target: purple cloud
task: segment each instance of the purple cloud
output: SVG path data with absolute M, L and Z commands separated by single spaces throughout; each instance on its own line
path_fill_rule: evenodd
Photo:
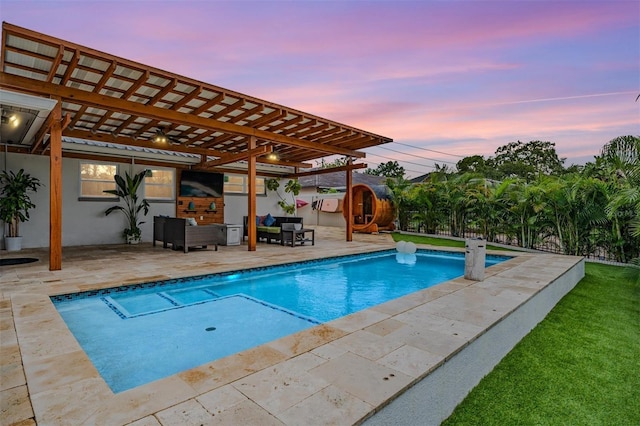
M 634 102 L 639 90 L 640 58 L 640 2 L 613 0 L 583 2 L 535 1 L 506 2 L 502 1 L 331 1 L 288 2 L 274 1 L 210 2 L 198 1 L 131 1 L 127 2 L 29 1 L 2 0 L 2 14 L 5 21 L 158 68 L 248 94 L 394 138 L 399 144 L 389 147 L 406 154 L 377 149 L 371 151 L 414 164 L 405 167 L 418 173 L 429 171 L 434 163 L 408 154 L 456 162 L 456 155 L 492 155 L 497 147 L 516 140 L 548 140 L 555 143 L 559 154 L 578 164 L 593 158 L 607 141 L 621 135 L 638 134 L 640 102 Z M 423 149 L 439 150 L 453 155 L 441 155 Z M 422 147 L 414 150 L 401 143 Z

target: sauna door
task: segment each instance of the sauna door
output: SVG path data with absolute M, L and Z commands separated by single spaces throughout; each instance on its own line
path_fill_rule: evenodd
M 363 197 L 363 213 L 365 220 L 365 225 L 372 221 L 373 215 L 373 196 L 370 191 L 366 191 L 362 193 Z

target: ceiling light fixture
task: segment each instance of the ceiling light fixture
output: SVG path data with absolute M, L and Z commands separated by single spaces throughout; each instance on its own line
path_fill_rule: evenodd
M 168 142 L 168 138 L 161 129 L 157 129 L 156 133 L 153 138 L 153 142 L 156 143 L 166 143 Z
M 274 152 L 269 153 L 266 157 L 268 160 L 273 161 L 278 161 L 279 159 L 279 155 L 277 152 L 273 151 Z
M 18 116 L 15 114 L 8 115 L 4 114 L 1 117 L 1 123 L 10 125 L 12 127 L 16 127 L 20 124 L 20 120 Z
M 14 115 L 9 116 L 9 124 L 13 127 L 17 127 L 20 123 L 20 121 L 17 115 L 13 114 Z

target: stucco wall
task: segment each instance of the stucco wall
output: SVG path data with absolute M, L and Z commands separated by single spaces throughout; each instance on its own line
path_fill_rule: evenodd
M 123 214 L 115 212 L 108 216 L 104 216 L 104 210 L 118 203 L 114 200 L 104 201 L 79 201 L 79 175 L 80 159 L 63 158 L 62 195 L 63 201 L 62 214 L 63 218 L 62 231 L 62 246 L 123 243 L 122 232 L 126 224 Z M 39 179 L 42 185 L 37 192 L 30 195 L 36 208 L 30 210 L 30 221 L 20 224 L 20 232 L 23 237 L 22 247 L 26 248 L 49 247 L 49 156 L 43 156 L 8 153 L 1 152 L 0 157 L 0 168 L 16 172 L 22 168 L 31 175 Z M 247 214 L 248 199 L 246 195 L 225 195 L 225 223 L 242 224 L 242 216 Z M 142 227 L 142 242 L 150 242 L 152 238 L 152 224 L 154 215 L 164 215 L 175 216 L 175 202 L 152 202 L 149 213 L 144 219 L 146 223 Z M 257 196 L 257 212 L 274 212 L 279 215 L 283 213 L 277 205 L 278 198 L 276 194 L 271 193 L 266 196 Z M 120 163 L 120 172 L 137 173 L 149 166 Z M 4 249 L 4 240 L 5 226 L 1 226 L 0 248 Z
M 297 198 L 306 201 L 308 205 L 298 209 L 297 215 L 303 218 L 303 223 L 307 226 L 314 226 L 314 225 L 344 228 L 347 226 L 342 212 L 325 212 L 318 210 L 313 210 L 312 205 L 313 202 L 321 198 L 332 198 L 343 199 L 345 193 L 325 194 L 319 194 L 314 190 L 306 189 L 301 191 Z

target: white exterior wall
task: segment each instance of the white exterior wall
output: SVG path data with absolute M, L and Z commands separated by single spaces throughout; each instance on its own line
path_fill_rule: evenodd
M 124 243 L 122 232 L 126 225 L 124 216 L 117 211 L 105 217 L 104 210 L 119 203 L 115 200 L 97 201 L 80 201 L 79 159 L 63 158 L 62 163 L 63 170 L 62 177 L 62 214 L 63 218 L 62 229 L 62 245 L 68 246 Z M 31 193 L 30 197 L 36 208 L 29 210 L 30 220 L 20 224 L 20 233 L 23 237 L 22 247 L 27 248 L 49 247 L 49 156 L 8 153 L 1 152 L 0 157 L 0 168 L 16 172 L 22 168 L 28 173 L 40 180 L 41 185 L 36 193 Z M 149 213 L 142 219 L 146 222 L 142 226 L 142 242 L 150 242 L 153 234 L 153 215 L 175 216 L 176 210 L 175 202 L 161 202 L 151 201 Z M 242 217 L 248 213 L 248 199 L 246 195 L 225 195 L 225 223 L 242 224 Z M 276 194 L 271 193 L 266 196 L 257 196 L 257 211 L 267 213 L 282 215 L 282 211 L 277 204 L 278 198 Z M 120 172 L 136 173 L 150 166 L 120 163 Z M 6 228 L 3 223 L 0 232 L 0 247 L 4 250 L 4 235 Z
M 305 201 L 309 204 L 299 209 L 298 208 L 297 216 L 302 217 L 305 226 L 329 226 L 333 227 L 346 228 L 346 222 L 343 215 L 343 212 L 324 212 L 312 209 L 312 202 L 321 198 L 325 199 L 332 198 L 343 199 L 345 194 L 344 193 L 324 194 L 320 194 L 314 189 L 303 189 L 297 198 Z
M 224 211 L 225 223 L 243 225 L 243 216 L 247 216 L 248 210 L 248 199 L 247 195 L 235 194 L 225 194 L 225 209 Z M 261 216 L 270 213 L 274 216 L 284 216 L 285 214 L 277 203 L 280 200 L 276 194 L 268 191 L 267 196 L 258 195 L 256 199 L 256 213 Z

